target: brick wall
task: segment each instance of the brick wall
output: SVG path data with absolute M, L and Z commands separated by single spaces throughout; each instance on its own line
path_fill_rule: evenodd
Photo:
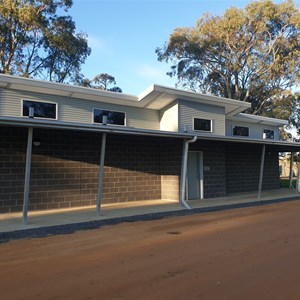
M 190 144 L 190 151 L 203 151 L 203 165 L 204 169 L 203 173 L 204 177 L 204 198 L 222 197 L 226 196 L 226 176 L 225 155 L 224 150 L 225 152 L 224 144 L 216 142 L 211 142 L 198 140 L 197 142 Z
M 26 129 L 16 128 L 0 127 L 0 212 L 18 211 L 22 209 L 24 185 L 25 163 L 25 155 L 27 138 L 26 133 L 27 133 Z
M 105 163 L 105 172 L 103 190 L 103 203 L 132 201 L 137 200 L 150 200 L 161 199 L 161 180 L 160 175 L 161 171 L 160 162 L 160 139 L 153 137 L 132 136 L 118 135 L 108 135 L 107 140 L 107 145 Z
M 41 146 L 37 147 L 33 147 L 32 156 L 29 210 L 50 209 L 90 205 L 95 204 L 97 192 L 99 167 L 98 166 L 100 154 L 101 138 L 101 134 L 69 131 L 34 129 L 34 138 L 39 138 L 41 141 Z
M 278 151 L 275 151 L 266 147 L 266 152 L 264 168 L 263 184 L 262 189 L 265 190 L 276 189 L 280 188 L 280 181 L 279 160 L 279 155 Z
M 226 151 L 226 178 L 227 192 L 228 194 L 232 193 L 256 191 L 258 190 L 260 167 L 262 145 L 238 144 L 228 144 Z M 266 152 L 264 168 L 263 185 L 263 190 L 271 189 L 275 189 L 280 187 L 278 152 L 274 151 L 270 151 L 267 147 Z
M 29 210 L 59 208 L 76 206 L 95 205 L 97 196 L 99 166 L 101 143 L 101 134 L 93 133 L 57 130 L 34 129 L 34 138 L 39 138 L 41 142 L 41 147 L 33 147 Z M 102 203 L 121 202 L 140 200 L 168 199 L 178 200 L 182 150 L 183 139 L 117 135 L 108 134 L 105 164 L 105 171 Z M 190 151 L 203 151 L 204 167 L 204 198 L 225 197 L 226 193 L 256 191 L 258 185 L 261 145 L 220 143 L 204 141 L 198 141 L 190 145 Z M 23 200 L 27 129 L 6 127 L 1 126 L 0 135 L 0 212 L 21 211 Z M 266 149 L 263 189 L 279 188 L 278 153 Z
M 247 192 L 258 191 L 258 186 L 262 145 L 258 145 L 237 143 L 229 143 L 202 141 L 198 141 L 190 145 L 190 150 L 199 151 L 203 151 L 204 177 L 204 198 L 223 197 L 232 193 Z M 263 190 L 276 189 L 280 187 L 278 152 L 270 149 L 266 148 L 263 183 Z
M 169 200 L 179 200 L 180 179 L 182 154 L 183 143 L 182 139 L 173 139 L 169 138 L 161 141 L 161 171 L 162 195 L 162 199 Z
M 97 197 L 99 166 L 101 143 L 101 134 L 70 131 L 34 129 L 34 139 L 38 137 L 41 141 L 41 147 L 33 147 L 32 152 L 29 210 L 51 209 L 78 206 L 95 205 Z M 102 203 L 121 202 L 137 200 L 150 200 L 161 199 L 161 172 L 160 139 L 151 137 L 115 135 L 108 134 L 107 139 L 107 145 L 105 161 L 105 172 L 103 188 Z M 0 212 L 22 211 L 24 184 L 25 162 L 27 138 L 27 129 L 17 128 L 1 127 L 0 154 Z

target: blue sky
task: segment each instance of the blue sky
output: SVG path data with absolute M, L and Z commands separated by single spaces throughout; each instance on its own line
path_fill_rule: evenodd
M 250 1 L 236 0 L 143 0 L 73 0 L 73 7 L 68 11 L 75 21 L 77 30 L 88 33 L 88 42 L 93 51 L 82 68 L 82 73 L 90 79 L 100 73 L 107 73 L 115 77 L 118 86 L 122 88 L 124 93 L 137 95 L 153 83 L 174 87 L 176 80 L 168 77 L 166 73 L 171 65 L 158 61 L 155 49 L 163 46 L 172 32 L 176 27 L 193 26 L 203 13 L 208 12 L 215 15 L 222 14 L 229 6 L 244 7 Z

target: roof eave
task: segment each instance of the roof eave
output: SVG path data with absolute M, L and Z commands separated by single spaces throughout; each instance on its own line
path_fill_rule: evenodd
M 182 133 L 165 131 L 155 130 L 136 128 L 117 126 L 112 125 L 94 124 L 87 124 L 71 122 L 65 122 L 54 120 L 47 120 L 31 118 L 5 117 L 0 117 L 0 124 L 2 125 L 24 127 L 56 129 L 60 129 L 82 131 L 103 132 L 112 133 L 129 134 L 151 136 L 169 137 L 182 138 L 193 138 L 195 134 L 187 133 Z
M 33 79 L 16 76 L 12 76 L 8 75 L 0 74 L 0 88 L 11 89 L 34 92 L 45 94 L 49 94 L 73 98 L 83 99 L 96 101 L 98 100 L 105 101 L 106 98 L 108 102 L 109 101 L 122 101 L 123 105 L 133 105 L 138 103 L 138 97 L 131 95 L 120 93 L 84 87 L 40 80 Z
M 201 94 L 195 92 L 177 89 L 160 85 L 154 84 L 149 87 L 138 96 L 129 95 L 123 93 L 119 93 L 65 84 L 39 80 L 15 76 L 0 74 L 0 88 L 10 89 L 47 94 L 73 98 L 112 103 L 120 105 L 125 105 L 159 110 L 165 107 L 175 100 L 191 100 L 191 101 L 204 103 L 212 105 L 223 106 L 225 109 L 225 115 L 232 115 L 244 111 L 250 107 L 251 104 L 235 100 L 219 97 L 211 95 Z
M 240 137 L 233 137 L 210 134 L 202 134 L 191 132 L 185 133 L 146 129 L 115 126 L 96 124 L 86 124 L 71 122 L 64 122 L 53 120 L 47 120 L 27 118 L 7 117 L 0 117 L 0 124 L 10 126 L 41 128 L 54 129 L 60 129 L 81 131 L 100 132 L 104 132 L 116 134 L 122 134 L 135 135 L 148 136 L 169 137 L 186 139 L 190 139 L 196 136 L 202 140 L 245 143 L 259 144 L 274 145 L 293 148 L 296 152 L 300 151 L 300 143 L 294 142 L 281 141 L 262 139 L 252 139 Z
M 251 104 L 246 102 L 210 95 L 197 93 L 192 91 L 182 90 L 155 84 L 154 84 L 149 87 L 141 94 L 139 96 L 139 102 L 143 103 L 143 107 L 154 109 L 161 109 L 169 104 L 174 101 L 179 100 L 190 100 L 190 101 L 203 103 L 211 105 L 220 106 L 225 108 L 225 114 L 230 116 L 244 111 L 250 108 Z
M 257 124 L 261 124 L 273 126 L 277 126 L 281 127 L 289 124 L 288 123 L 288 122 L 289 121 L 280 119 L 267 117 L 254 115 L 242 113 L 240 113 L 235 116 L 231 116 L 227 119 L 235 121 L 247 122 Z

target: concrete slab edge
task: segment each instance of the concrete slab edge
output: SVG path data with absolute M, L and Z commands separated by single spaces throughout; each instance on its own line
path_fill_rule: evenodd
M 78 231 L 96 229 L 100 228 L 106 225 L 115 225 L 128 222 L 146 221 L 159 220 L 165 218 L 198 214 L 228 210 L 233 209 L 252 207 L 256 206 L 267 205 L 284 202 L 295 201 L 300 200 L 300 196 L 291 197 L 275 199 L 242 203 L 231 204 L 208 207 L 200 208 L 195 208 L 190 210 L 184 209 L 176 211 L 160 212 L 130 216 L 118 217 L 110 219 L 89 221 L 69 224 L 46 226 L 28 229 L 22 229 L 14 231 L 4 232 L 0 232 L 0 244 L 14 240 L 35 238 L 39 238 L 57 235 L 70 234 Z

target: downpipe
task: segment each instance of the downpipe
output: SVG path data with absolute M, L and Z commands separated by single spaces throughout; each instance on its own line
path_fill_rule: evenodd
M 192 209 L 191 208 L 188 204 L 185 199 L 186 182 L 187 170 L 187 166 L 188 154 L 189 144 L 197 141 L 197 136 L 194 136 L 194 138 L 190 140 L 185 140 L 183 144 L 182 164 L 181 169 L 181 173 L 180 192 L 180 202 L 181 206 L 183 206 L 188 209 Z

